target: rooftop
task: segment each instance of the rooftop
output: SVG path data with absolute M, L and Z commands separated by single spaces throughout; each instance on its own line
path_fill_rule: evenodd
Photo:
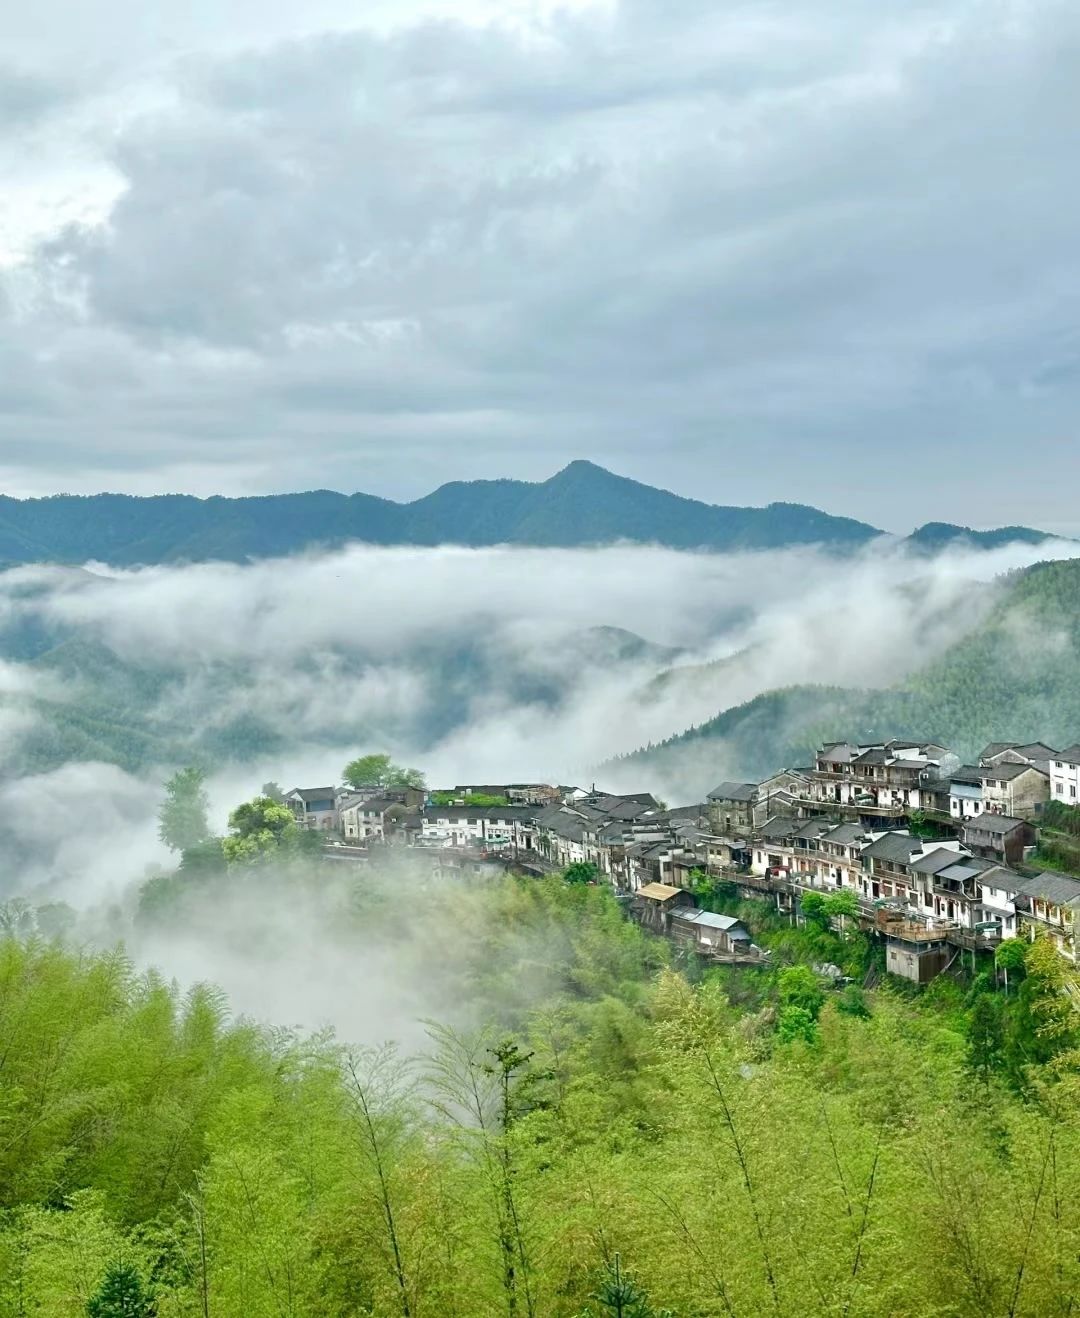
M 723 782 L 707 795 L 709 800 L 731 800 L 748 802 L 753 800 L 758 792 L 758 784 L 749 782 Z
M 1080 880 L 1054 872 L 1044 872 L 1035 877 L 1021 882 L 1017 889 L 1018 894 L 1051 902 L 1056 905 L 1080 908 Z
M 655 901 L 666 902 L 680 895 L 685 890 L 656 882 L 652 882 L 639 888 L 636 895 L 645 897 Z
M 987 812 L 975 816 L 967 821 L 964 832 L 980 832 L 998 835 L 1004 835 L 1025 824 L 1023 820 L 1009 816 Z

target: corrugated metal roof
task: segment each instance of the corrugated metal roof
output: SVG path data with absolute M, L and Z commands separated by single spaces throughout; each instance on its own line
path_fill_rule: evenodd
M 674 913 L 672 918 L 706 927 L 722 930 L 730 930 L 737 927 L 745 929 L 741 921 L 734 917 L 701 910 L 687 910 Z M 749 930 L 745 935 L 749 938 Z

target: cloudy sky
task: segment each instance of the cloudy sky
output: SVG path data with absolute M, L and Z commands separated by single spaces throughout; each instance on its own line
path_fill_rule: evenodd
M 719 502 L 806 501 L 901 531 L 936 516 L 983 526 L 1013 520 L 1079 533 L 1080 258 L 1075 130 L 1080 102 L 1080 7 L 1072 0 L 732 0 L 577 0 L 559 5 L 531 0 L 188 0 L 41 0 L 6 8 L 0 31 L 0 490 L 14 494 L 111 489 L 241 493 L 322 486 L 411 498 L 452 477 L 545 477 L 574 457 L 587 457 L 628 475 Z

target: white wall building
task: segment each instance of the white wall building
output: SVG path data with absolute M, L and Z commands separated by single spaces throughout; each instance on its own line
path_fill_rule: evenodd
M 1049 762 L 1051 781 L 1051 799 L 1070 805 L 1080 805 L 1080 742 L 1056 753 Z

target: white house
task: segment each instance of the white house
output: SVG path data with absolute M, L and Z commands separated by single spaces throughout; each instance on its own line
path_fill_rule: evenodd
M 457 847 L 475 846 L 489 850 L 532 849 L 535 835 L 532 819 L 535 812 L 527 807 L 502 806 L 488 807 L 451 806 L 427 806 L 421 813 L 421 843 Z
M 1049 765 L 1051 784 L 1051 799 L 1070 805 L 1080 805 L 1080 742 L 1060 751 L 1053 752 Z

